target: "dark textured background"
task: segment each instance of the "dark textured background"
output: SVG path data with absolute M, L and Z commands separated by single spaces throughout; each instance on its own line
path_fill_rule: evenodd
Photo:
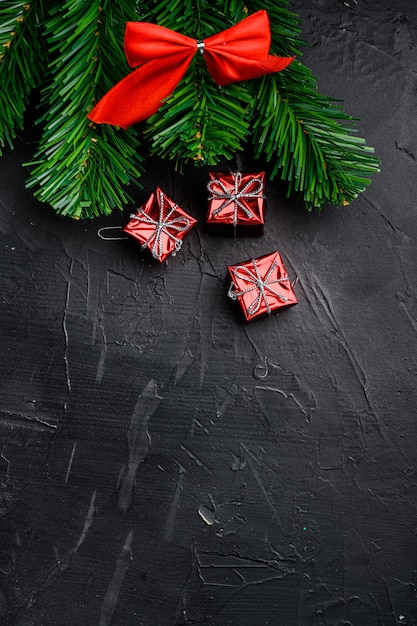
M 414 0 L 294 0 L 291 5 L 305 20 L 304 35 L 312 46 L 302 58 L 319 78 L 320 92 L 345 100 L 345 111 L 362 119 L 358 128 L 383 162 L 369 189 L 348 208 L 328 208 L 312 215 L 285 197 L 279 182 L 268 185 L 267 230 L 263 238 L 217 238 L 204 233 L 206 169 L 189 169 L 181 176 L 159 161 L 150 161 L 138 202 L 158 183 L 201 222 L 167 266 L 150 265 L 130 243 L 101 241 L 96 234 L 100 226 L 124 223 L 129 213 L 83 223 L 61 218 L 35 201 L 23 185 L 27 173 L 19 166 L 32 155 L 33 144 L 20 142 L 0 160 L 1 303 L 0 608 L 0 626 L 330 626 L 417 626 L 416 336 L 417 332 L 416 233 L 417 5 Z M 298 275 L 299 305 L 271 318 L 242 325 L 225 293 L 226 266 L 279 248 L 291 273 Z M 254 165 L 241 159 L 231 167 Z

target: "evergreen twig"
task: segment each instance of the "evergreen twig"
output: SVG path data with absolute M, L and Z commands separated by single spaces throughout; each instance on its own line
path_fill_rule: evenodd
M 92 217 L 102 213 L 107 214 L 131 200 L 125 191 L 124 186 L 137 180 L 141 173 L 138 135 L 135 130 L 123 131 L 105 125 L 97 127 L 85 117 L 94 104 L 128 69 L 122 48 L 123 34 L 126 21 L 136 17 L 134 0 L 94 0 L 87 4 L 82 0 L 66 0 L 62 6 L 55 6 L 46 25 L 46 35 L 52 60 L 50 66 L 52 82 L 44 88 L 42 102 L 46 110 L 38 121 L 44 128 L 39 148 L 33 162 L 26 164 L 33 168 L 27 186 L 35 188 L 35 196 L 40 200 L 49 204 L 59 213 L 77 218 Z
M 288 0 L 105 0 L 34 0 L 30 5 L 16 0 L 2 0 L 0 22 L 0 149 L 6 145 L 12 147 L 17 130 L 23 127 L 23 117 L 30 92 L 35 86 L 42 86 L 42 114 L 37 123 L 42 126 L 43 134 L 37 151 L 31 164 L 31 175 L 27 183 L 38 199 L 49 204 L 59 213 L 77 218 L 106 214 L 130 201 L 124 186 L 139 179 L 142 170 L 138 129 L 149 138 L 152 152 L 181 166 L 184 161 L 213 165 L 223 157 L 231 159 L 250 137 L 256 156 L 271 162 L 271 177 L 279 175 L 288 182 L 288 192 L 301 192 L 308 209 L 326 204 L 348 204 L 367 186 L 379 163 L 363 138 L 357 136 L 354 118 L 345 113 L 340 103 L 318 93 L 316 77 L 300 61 L 300 29 L 298 16 L 288 10 Z M 178 87 L 158 112 L 137 129 L 121 130 L 104 124 L 96 126 L 85 117 L 96 102 L 129 71 L 123 52 L 123 35 L 126 21 L 139 19 L 154 22 L 197 39 L 202 39 L 231 26 L 260 8 L 268 11 L 271 25 L 273 55 L 298 57 L 285 71 L 219 88 L 213 81 L 201 56 L 196 54 Z
M 249 134 L 248 121 L 256 158 L 263 156 L 272 163 L 271 179 L 279 173 L 288 183 L 288 195 L 293 191 L 301 192 L 308 208 L 322 208 L 326 201 L 335 204 L 349 204 L 369 184 L 372 173 L 378 171 L 379 161 L 373 155 L 373 149 L 366 146 L 365 140 L 357 136 L 353 118 L 347 115 L 336 101 L 318 93 L 316 77 L 297 59 L 283 72 L 268 75 L 262 78 L 221 88 L 215 86 L 204 65 L 197 56 L 179 86 L 163 107 L 147 122 L 146 134 L 151 138 L 153 152 L 162 157 L 169 157 L 178 164 L 191 159 L 198 164 L 215 164 L 223 156 L 229 158 L 243 146 L 243 141 Z M 202 0 L 183 2 L 173 0 L 170 4 L 160 2 L 144 17 L 195 38 L 203 38 L 245 18 L 248 14 L 265 8 L 270 16 L 272 39 L 272 52 L 280 56 L 301 56 L 300 25 L 298 15 L 289 11 L 287 0 L 229 0 L 208 3 Z
M 31 91 L 39 83 L 41 70 L 45 67 L 46 56 L 42 40 L 40 36 L 40 21 L 44 13 L 45 0 L 34 0 L 30 3 L 24 1 L 2 0 L 0 12 L 0 156 L 2 153 L 1 149 L 8 145 L 11 149 L 16 135 L 16 131 L 23 129 L 23 119 Z
M 249 132 L 247 113 L 251 99 L 242 83 L 230 85 L 220 88 L 214 82 L 209 74 L 204 61 L 200 55 L 196 55 L 182 80 L 172 95 L 156 114 L 148 120 L 145 135 L 151 139 L 152 152 L 162 157 L 168 157 L 179 166 L 183 161 L 194 160 L 197 164 L 214 165 L 223 157 L 232 159 L 236 151 L 241 150 Z M 222 10 L 222 2 L 214 1 L 209 3 L 205 0 L 175 0 L 170 3 L 160 2 L 143 18 L 197 39 L 202 39 L 224 29 L 226 18 Z
M 366 145 L 364 139 L 356 135 L 355 119 L 345 113 L 339 103 L 318 93 L 316 80 L 311 70 L 295 59 L 292 64 L 283 72 L 266 76 L 248 85 L 253 98 L 252 133 L 251 137 L 256 158 L 264 154 L 267 160 L 272 162 L 271 179 L 278 174 L 289 182 L 288 195 L 294 190 L 301 193 L 308 209 L 313 207 L 322 208 L 325 202 L 346 205 L 356 198 L 369 184 L 373 173 L 379 171 L 379 161 L 373 154 L 374 150 Z M 287 10 L 287 0 L 248 0 L 247 5 L 252 12 L 265 8 L 270 16 L 273 39 L 272 50 L 274 54 L 301 54 L 296 44 L 299 33 L 298 17 Z M 298 46 L 303 43 L 298 38 Z

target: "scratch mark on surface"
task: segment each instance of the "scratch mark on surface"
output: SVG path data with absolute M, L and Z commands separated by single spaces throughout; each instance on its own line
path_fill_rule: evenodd
M 52 367 L 53 360 L 54 360 L 57 349 L 55 348 L 52 353 L 51 357 L 46 370 L 45 371 L 44 377 L 47 378 Z
M 69 395 L 71 392 L 71 384 L 69 370 L 68 348 L 69 346 L 69 338 L 67 326 L 67 318 L 69 310 L 70 292 L 71 282 L 68 280 L 67 284 L 66 299 L 64 307 L 64 312 L 62 325 L 63 329 L 65 342 L 64 353 L 64 358 L 66 377 L 67 388 Z M 73 258 L 71 261 L 69 274 L 72 275 L 72 272 L 74 263 Z
M 195 425 L 199 427 L 205 434 L 209 434 L 210 431 L 196 418 L 195 421 Z
M 187 448 L 183 445 L 181 445 L 180 448 L 195 462 L 197 466 L 202 468 L 208 472 L 211 473 L 208 467 L 195 455 Z
M 267 377 L 269 373 L 268 361 L 266 356 L 264 356 L 259 362 L 255 364 L 253 371 L 253 375 L 255 379 L 263 379 Z
M 99 385 L 102 381 L 104 375 L 105 369 L 106 360 L 107 352 L 107 345 L 108 344 L 104 343 L 101 349 L 96 375 L 96 384 Z
M 256 354 L 259 359 L 262 359 L 262 356 L 260 351 L 257 347 L 254 341 L 251 337 L 249 331 L 249 329 L 245 326 L 244 325 L 243 330 L 247 339 L 252 347 Z
M 77 442 L 74 442 L 71 454 L 68 465 L 65 480 L 65 484 L 67 484 L 71 470 L 74 458 L 75 452 L 77 446 Z
M 197 229 L 195 232 L 199 242 L 200 252 L 199 256 L 194 255 L 199 265 L 201 275 L 206 274 L 217 279 L 222 280 L 222 278 L 219 273 L 215 268 L 212 261 L 205 251 L 205 247 L 200 234 Z
M 0 411 L 0 415 L 2 424 L 12 427 L 20 427 L 27 428 L 31 429 L 35 431 L 56 430 L 58 426 L 45 421 L 38 417 L 34 416 L 28 416 L 24 414 L 17 414 L 5 411 Z
M 265 487 L 258 471 L 255 467 L 253 461 L 257 461 L 256 457 L 253 456 L 251 452 L 247 449 L 245 445 L 241 443 L 240 446 L 244 451 L 246 459 L 247 464 L 256 482 L 272 513 L 273 517 L 280 525 L 282 530 L 285 531 L 280 517 L 277 511 L 273 501 L 270 495 L 267 491 Z
M 212 330 L 214 307 L 207 307 L 206 302 L 207 294 L 214 293 L 217 285 L 218 279 L 202 271 L 196 299 L 195 310 L 195 314 L 193 320 L 193 328 L 195 339 L 196 350 L 198 353 L 200 364 L 200 374 L 199 381 L 200 389 L 203 388 L 206 373 L 209 369 L 210 360 L 213 348 L 213 336 L 211 341 L 207 340 Z
M 224 416 L 230 406 L 234 403 L 239 392 L 237 386 L 234 382 L 229 388 L 225 390 L 217 386 L 215 399 L 216 403 L 216 417 L 220 418 Z
M 116 566 L 105 595 L 102 607 L 100 619 L 100 626 L 109 626 L 111 622 L 113 614 L 117 604 L 121 588 L 124 578 L 133 559 L 132 553 L 133 529 L 128 535 L 121 552 L 117 560 Z
M 393 603 L 393 600 L 391 596 L 390 590 L 386 579 L 383 579 L 383 583 L 385 588 L 387 598 L 391 612 L 392 615 L 396 615 L 395 614 Z
M 149 420 L 157 410 L 164 397 L 158 395 L 157 385 L 153 379 L 151 379 L 137 400 L 131 420 L 128 432 L 128 444 L 129 454 L 127 468 L 121 482 L 118 501 L 120 509 L 125 513 L 131 504 L 133 499 L 133 494 L 136 475 L 139 465 L 145 460 L 150 448 L 150 436 L 148 430 Z
M 403 310 L 411 325 L 415 333 L 416 332 L 417 334 L 417 321 L 415 317 L 411 314 L 406 304 L 404 299 L 401 295 L 397 294 L 397 298 L 399 301 L 399 305 Z
M 403 153 L 410 159 L 415 162 L 416 161 L 416 157 L 402 146 L 399 145 L 397 141 L 394 141 L 394 142 L 396 149 Z
M 354 12 L 356 12 L 358 8 L 358 4 L 357 0 L 353 0 L 354 6 L 351 6 L 351 4 L 349 4 L 349 2 L 344 1 L 343 4 Z
M 317 300 L 320 304 L 328 319 L 333 330 L 334 336 L 344 351 L 355 375 L 361 386 L 368 408 L 372 409 L 367 390 L 367 382 L 365 373 L 360 364 L 356 355 L 349 344 L 342 329 L 338 323 L 331 306 L 328 298 L 319 283 L 310 276 L 310 282 L 311 288 Z M 321 319 L 319 314 L 317 318 Z
M 87 301 L 86 310 L 86 318 L 92 322 L 91 337 L 91 346 L 96 344 L 100 321 L 99 319 L 102 309 L 101 298 L 107 284 L 107 276 L 106 263 L 103 263 L 103 255 L 89 248 L 87 256 L 87 290 L 86 297 Z
M 55 546 L 53 546 L 54 556 L 55 554 L 55 559 L 57 564 L 60 564 L 60 560 L 58 548 Z
M 397 226 L 394 225 L 386 216 L 375 203 L 370 200 L 364 192 L 363 196 L 367 202 L 378 215 L 390 229 L 394 235 L 396 235 L 397 239 L 397 243 L 411 243 L 411 238 L 406 233 Z
M 178 361 L 175 372 L 174 387 L 180 381 L 187 371 L 191 366 L 196 358 L 198 352 L 194 353 L 188 348 L 184 350 Z
M 198 409 L 195 409 L 193 413 L 191 425 L 190 430 L 190 438 L 194 437 L 196 431 L 196 427 L 197 427 L 202 430 L 205 434 L 209 434 L 209 431 L 202 423 L 197 417 L 198 413 Z
M 191 320 L 191 324 L 185 334 L 179 357 L 178 357 L 174 375 L 174 387 L 179 382 L 200 355 L 201 331 L 196 313 Z
M 74 288 L 78 291 L 85 301 L 87 299 L 86 292 L 85 288 L 81 287 L 78 280 L 74 277 L 72 273 L 73 265 L 73 260 L 72 260 L 69 272 L 62 268 L 57 264 L 54 265 L 58 271 L 62 276 L 68 283 L 68 284 L 72 284 Z
M 175 528 L 176 520 L 179 508 L 179 504 L 185 478 L 185 469 L 180 466 L 178 478 L 173 500 L 167 517 L 163 534 L 163 539 L 169 543 L 173 540 L 175 532 Z
M 240 455 L 241 456 L 236 456 L 236 455 L 232 453 L 233 459 L 232 463 L 231 463 L 230 467 L 232 471 L 239 471 L 245 468 L 247 463 L 245 459 Z
M 92 496 L 83 529 L 75 548 L 72 552 L 74 555 L 83 543 L 86 538 L 89 531 L 93 523 L 93 519 L 95 510 L 96 491 L 94 491 Z
M 199 551 L 194 543 L 194 550 L 193 571 L 184 588 L 182 595 L 182 603 L 177 606 L 177 615 L 181 612 L 184 618 L 184 623 L 195 623 L 192 615 L 187 615 L 188 611 L 185 605 L 185 596 L 192 594 L 194 602 L 202 587 L 197 588 L 197 581 L 201 581 L 202 586 L 210 589 L 209 593 L 212 599 L 214 587 L 225 591 L 226 595 L 221 596 L 215 592 L 218 599 L 216 604 L 210 603 L 210 617 L 214 620 L 219 616 L 229 602 L 242 591 L 254 586 L 264 585 L 277 580 L 281 580 L 296 573 L 296 561 L 292 559 L 257 559 L 234 553 L 218 553 Z M 205 596 L 199 596 L 198 601 L 200 606 Z M 205 614 L 198 617 L 207 618 L 206 612 Z M 186 594 L 188 586 L 191 594 Z M 215 624 L 211 621 L 206 623 Z
M 286 399 L 292 400 L 297 407 L 305 417 L 307 421 L 310 421 L 309 414 L 302 405 L 292 393 L 287 393 L 280 389 L 268 386 L 256 386 L 254 392 L 256 397 L 257 391 L 269 391 L 280 394 Z
M 412 246 L 412 240 L 405 232 L 393 224 L 378 207 L 375 203 L 370 200 L 364 193 L 365 200 L 366 200 L 393 233 L 395 243 L 398 249 L 398 258 L 399 258 L 402 275 L 408 292 L 414 293 L 414 282 L 410 280 L 403 258 L 403 253 L 405 246 Z M 406 299 L 401 293 L 397 292 L 396 297 L 399 302 L 401 307 L 408 319 L 414 332 L 417 332 L 417 321 L 413 315 L 410 312 L 407 306 Z
M 6 466 L 6 470 L 1 478 L 0 484 L 5 487 L 8 481 L 10 465 L 10 460 L 5 456 L 4 451 L 6 444 L 2 448 L 1 452 L 0 457 L 4 462 Z
M 39 596 L 43 594 L 52 586 L 62 573 L 68 569 L 75 554 L 85 540 L 92 525 L 95 507 L 96 491 L 94 491 L 91 498 L 89 507 L 82 531 L 75 548 L 69 551 L 65 557 L 61 561 L 58 550 L 54 545 L 53 549 L 56 561 L 56 564 L 47 575 L 45 579 L 30 595 L 23 603 L 21 603 L 15 614 L 16 620 L 19 621 L 19 617 L 25 614 L 36 602 Z
M 200 504 L 198 509 L 198 513 L 203 520 L 207 525 L 212 526 L 216 521 L 216 516 L 214 511 L 205 506 L 201 504 Z

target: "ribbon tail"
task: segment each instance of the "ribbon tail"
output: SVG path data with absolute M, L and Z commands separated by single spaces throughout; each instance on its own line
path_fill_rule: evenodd
M 230 54 L 222 54 L 217 51 L 212 52 L 206 48 L 204 54 L 209 71 L 214 80 L 219 86 L 260 77 L 267 74 L 282 71 L 293 61 L 293 57 L 280 57 L 271 55 L 267 55 L 264 59 L 251 59 Z
M 272 55 L 268 55 L 265 62 L 261 61 L 260 65 L 265 68 L 265 73 L 272 73 L 281 71 L 287 68 L 291 64 L 295 57 L 280 57 Z
M 152 60 L 144 64 L 129 74 L 113 87 L 96 105 L 88 115 L 89 119 L 98 124 L 107 123 L 125 128 L 144 120 L 154 114 L 161 106 L 164 100 L 171 95 L 184 75 L 194 54 L 194 50 L 190 49 L 171 56 Z

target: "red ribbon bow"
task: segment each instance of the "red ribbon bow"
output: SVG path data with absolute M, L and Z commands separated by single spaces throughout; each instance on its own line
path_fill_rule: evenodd
M 264 9 L 253 14 L 232 27 L 209 37 L 201 42 L 166 28 L 151 23 L 139 22 L 130 22 L 126 23 L 124 50 L 130 67 L 141 66 L 114 86 L 97 104 L 87 117 L 97 123 L 107 123 L 126 128 L 149 117 L 157 111 L 165 99 L 171 95 L 186 71 L 196 51 L 200 49 L 205 59 L 211 76 L 219 86 L 259 77 L 266 74 L 283 70 L 290 64 L 293 58 L 268 55 L 271 39 L 268 15 Z

